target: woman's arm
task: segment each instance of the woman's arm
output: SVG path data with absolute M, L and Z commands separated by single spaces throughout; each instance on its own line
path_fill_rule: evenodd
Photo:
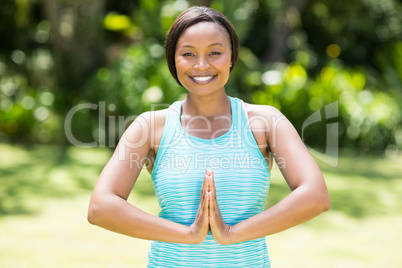
M 104 168 L 96 184 L 91 197 L 88 213 L 88 221 L 91 223 L 115 232 L 138 238 L 176 243 L 199 243 L 204 240 L 208 232 L 208 214 L 205 195 L 201 194 L 201 200 L 196 220 L 191 226 L 187 226 L 163 219 L 145 212 L 127 202 L 127 199 L 143 166 L 145 160 L 149 152 L 152 148 L 150 138 L 154 136 L 151 130 L 158 131 L 158 127 L 151 127 L 151 113 L 144 113 L 137 118 L 126 131 L 122 137 L 113 155 Z
M 210 222 L 211 230 L 218 243 L 225 244 L 230 244 L 254 239 L 276 233 L 287 229 L 304 222 L 312 218 L 329 209 L 330 203 L 327 188 L 321 172 L 318 166 L 304 145 L 298 134 L 290 122 L 277 110 L 271 107 L 260 107 L 259 110 L 266 122 L 265 132 L 266 140 L 276 160 L 282 164 L 279 167 L 292 192 L 282 200 L 270 208 L 261 213 L 256 215 L 233 226 L 228 226 L 223 224 L 215 194 L 211 194 L 210 210 L 211 214 L 216 216 L 210 218 Z

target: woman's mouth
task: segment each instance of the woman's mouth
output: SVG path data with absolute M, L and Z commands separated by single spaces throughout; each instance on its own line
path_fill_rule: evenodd
M 216 76 L 192 76 L 190 77 L 195 83 L 200 84 L 207 84 L 213 80 Z

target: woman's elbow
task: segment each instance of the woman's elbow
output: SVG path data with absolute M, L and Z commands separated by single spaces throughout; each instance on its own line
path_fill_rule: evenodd
M 87 219 L 90 224 L 97 225 L 99 224 L 100 215 L 101 213 L 101 209 L 99 205 L 92 201 L 91 201 L 89 205 L 87 216 Z
M 320 211 L 320 212 L 324 212 L 330 209 L 330 200 L 328 192 L 326 190 L 326 193 L 321 195 L 318 199 L 317 201 L 317 205 Z

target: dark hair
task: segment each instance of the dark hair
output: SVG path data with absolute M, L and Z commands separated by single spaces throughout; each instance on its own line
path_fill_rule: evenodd
M 175 55 L 177 42 L 181 35 L 187 28 L 200 22 L 212 22 L 220 25 L 227 30 L 230 37 L 231 47 L 231 59 L 232 65 L 229 71 L 232 71 L 238 60 L 239 48 L 239 39 L 235 30 L 231 22 L 221 13 L 211 8 L 195 6 L 188 9 L 181 13 L 176 19 L 172 25 L 167 35 L 165 43 L 165 56 L 170 72 L 175 80 L 182 86 L 177 76 L 177 72 L 175 64 Z

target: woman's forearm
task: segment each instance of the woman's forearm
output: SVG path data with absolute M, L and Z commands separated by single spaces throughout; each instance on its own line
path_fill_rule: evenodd
M 143 239 L 152 240 L 175 243 L 194 243 L 190 228 L 187 226 L 170 221 L 147 213 L 132 205 L 122 198 L 115 195 L 110 194 L 106 196 L 102 196 L 101 200 L 91 200 L 91 201 L 88 213 L 88 221 L 92 224 L 97 225 L 108 230 L 130 236 Z
M 300 186 L 294 190 L 285 198 L 267 210 L 254 216 L 231 227 L 227 239 L 228 244 L 236 243 L 254 239 L 277 233 L 302 223 L 312 218 L 329 209 L 329 199 L 326 191 L 319 193 L 306 186 Z

